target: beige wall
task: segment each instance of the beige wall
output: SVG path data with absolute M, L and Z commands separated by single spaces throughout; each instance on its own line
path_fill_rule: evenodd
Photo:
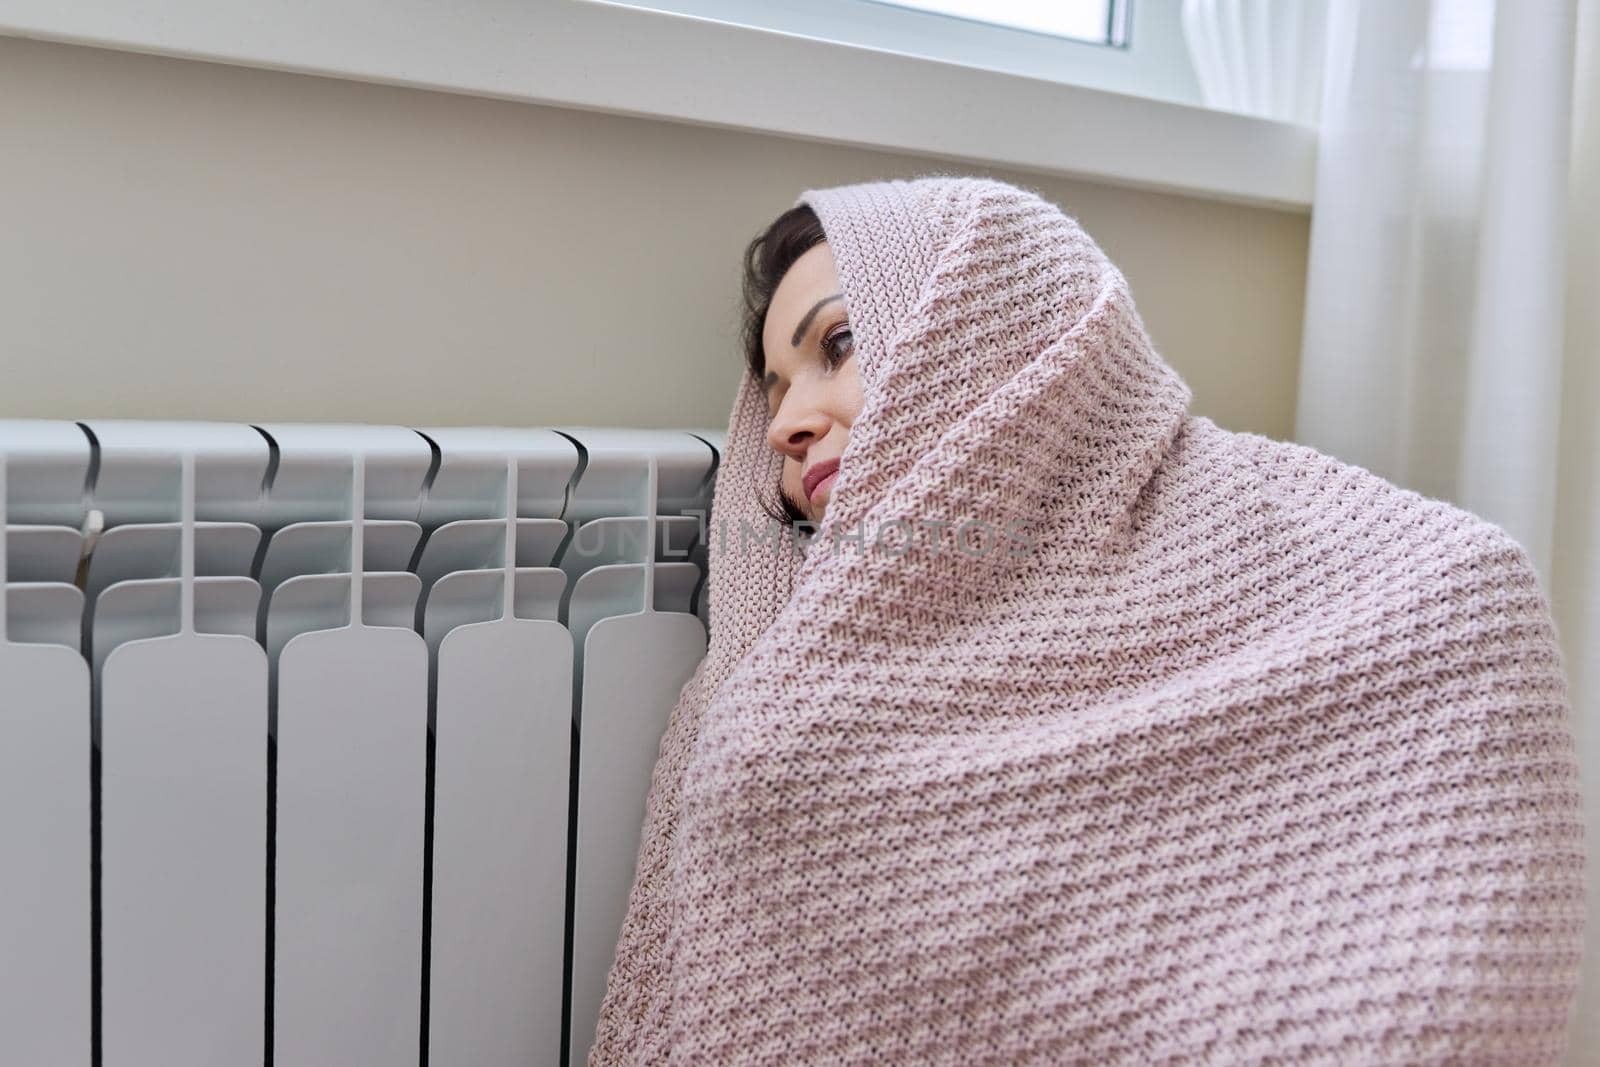
M 935 160 L 704 127 L 30 41 L 0 40 L 0 417 L 357 421 L 411 424 L 600 424 L 723 428 L 738 375 L 737 284 L 742 246 L 804 188 L 953 168 L 1026 182 L 1079 218 L 1125 272 L 1156 344 L 1196 391 L 1194 409 L 1229 427 L 1286 437 L 1291 429 L 1309 217 Z

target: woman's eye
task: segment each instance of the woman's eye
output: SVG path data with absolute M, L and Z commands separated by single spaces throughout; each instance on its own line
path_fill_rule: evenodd
M 836 366 L 845 360 L 853 347 L 853 333 L 847 328 L 841 328 L 826 337 L 823 342 L 823 349 L 830 365 Z M 846 339 L 848 343 L 839 343 L 841 339 Z

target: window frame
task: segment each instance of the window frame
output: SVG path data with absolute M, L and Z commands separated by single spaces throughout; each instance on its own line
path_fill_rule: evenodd
M 157 0 L 139 5 L 61 3 L 57 0 L 9 0 L 0 10 L 0 34 L 703 125 L 1047 174 L 1309 213 L 1315 180 L 1315 128 L 875 48 L 598 0 L 459 0 L 451 5 L 365 0 Z M 1118 49 L 1080 45 L 1109 55 Z

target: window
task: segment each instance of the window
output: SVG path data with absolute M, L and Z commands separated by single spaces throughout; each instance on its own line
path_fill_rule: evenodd
M 216 4 L 215 0 L 164 0 L 171 19 L 144 20 L 114 4 L 32 4 L 0 16 L 0 30 L 15 36 L 644 117 L 1051 173 L 1301 211 L 1312 204 L 1317 140 L 1315 125 L 1206 108 L 1188 42 L 1187 13 L 1292 15 L 1326 0 L 1262 0 L 1245 5 L 1174 0 L 1049 0 L 1035 0 L 1033 12 L 1073 19 L 1022 29 L 1023 0 L 941 0 L 940 12 L 923 0 L 563 0 L 559 3 L 459 0 L 443 20 L 426 4 L 395 5 L 383 35 L 373 37 L 363 15 L 373 0 L 330 0 L 314 34 L 283 5 Z M 1320 43 L 1308 34 L 1306 55 L 1271 69 L 1296 74 L 1320 65 Z M 1261 35 L 1207 33 L 1232 46 Z M 1212 74 L 1227 56 L 1214 51 L 1205 57 Z
M 1125 47 L 1128 42 L 1127 0 L 964 0 L 873 0 L 882 3 L 1014 28 L 1036 33 L 1062 37 L 1098 44 Z
M 601 0 L 637 7 L 1019 76 L 1195 106 L 1202 105 L 1200 89 L 1181 26 L 1182 0 L 785 0 Z M 812 71 L 782 72 L 785 77 L 806 78 Z

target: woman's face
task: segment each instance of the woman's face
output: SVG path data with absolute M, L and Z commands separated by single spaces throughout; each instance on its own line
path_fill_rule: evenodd
M 764 385 L 772 418 L 768 434 L 769 445 L 785 457 L 780 488 L 812 522 L 821 522 L 834 480 L 828 469 L 836 466 L 863 402 L 852 337 L 830 247 L 824 241 L 803 253 L 783 276 L 769 305 L 763 336 L 766 370 Z

